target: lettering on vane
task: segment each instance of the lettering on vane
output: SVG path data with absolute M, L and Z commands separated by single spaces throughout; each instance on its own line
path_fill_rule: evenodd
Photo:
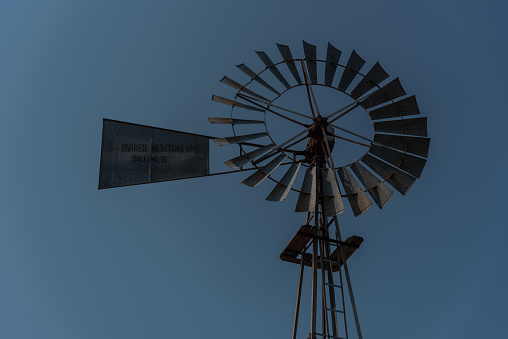
M 121 149 L 121 153 L 149 153 L 149 149 L 151 153 L 190 153 L 194 152 L 194 145 L 170 144 L 152 144 L 150 148 L 148 144 L 122 144 Z M 168 161 L 168 157 L 163 155 L 132 155 L 131 162 L 134 163 L 144 163 L 148 162 L 159 163 L 165 163 Z

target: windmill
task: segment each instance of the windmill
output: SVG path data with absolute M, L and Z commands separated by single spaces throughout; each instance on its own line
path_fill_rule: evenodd
M 236 67 L 250 79 L 242 84 L 226 76 L 220 81 L 236 91 L 231 99 L 216 95 L 211 96 L 213 101 L 230 106 L 230 117 L 208 117 L 212 124 L 231 125 L 232 135 L 220 138 L 104 119 L 99 180 L 99 189 L 249 171 L 254 171 L 241 182 L 251 188 L 270 181 L 276 183 L 265 200 L 282 201 L 294 190 L 298 195 L 295 211 L 305 213 L 305 221 L 279 256 L 283 261 L 299 264 L 300 270 L 292 338 L 296 339 L 300 315 L 300 305 L 305 267 L 311 267 L 311 287 L 310 338 L 349 338 L 346 304 L 350 305 L 358 339 L 362 337 L 347 261 L 363 242 L 363 238 L 353 235 L 343 241 L 337 215 L 345 211 L 344 199 L 348 202 L 354 215 L 359 216 L 375 204 L 382 209 L 393 196 L 392 188 L 404 196 L 420 176 L 426 163 L 430 141 L 427 135 L 427 122 L 425 117 L 421 117 L 415 97 L 407 95 L 398 78 L 392 79 L 377 62 L 364 74 L 362 70 L 366 62 L 353 50 L 345 64 L 340 63 L 341 51 L 328 43 L 325 59 L 318 59 L 316 46 L 303 42 L 303 58 L 294 58 L 289 46 L 276 44 L 283 61 L 275 63 L 265 52 L 256 52 L 266 67 L 257 73 L 243 63 Z M 234 145 L 239 147 L 239 155 L 225 162 L 231 170 L 217 173 L 209 173 L 209 143 L 210 139 L 218 146 Z M 364 114 L 372 124 L 373 137 L 367 137 L 348 128 L 342 122 L 352 114 Z M 318 90 L 330 90 L 351 101 L 338 109 L 329 111 L 316 99 Z M 365 153 L 359 159 L 347 164 L 340 164 L 335 161 L 343 156 L 345 144 L 364 148 Z M 292 92 L 299 91 L 306 104 L 290 108 L 280 102 Z M 278 118 L 278 123 L 271 126 L 268 117 Z M 268 76 L 277 81 L 271 85 Z M 349 295 L 348 303 L 345 294 Z

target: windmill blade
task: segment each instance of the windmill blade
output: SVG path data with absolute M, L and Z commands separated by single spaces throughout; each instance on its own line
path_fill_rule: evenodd
M 270 104 L 270 100 L 258 94 L 242 85 L 231 79 L 226 76 L 224 76 L 221 80 L 221 82 L 239 91 L 241 91 L 245 93 L 255 97 L 262 102 L 268 104 Z
M 378 122 L 374 122 L 374 130 L 377 132 L 381 132 L 397 134 L 403 134 L 427 137 L 427 120 L 426 116 L 421 118 L 407 119 L 401 120 L 397 120 Z
M 265 154 L 277 146 L 275 144 L 271 144 L 266 146 L 265 146 L 244 154 L 240 156 L 236 157 L 225 162 L 225 164 L 229 167 L 233 169 L 237 169 L 245 165 L 251 161 Z
M 280 44 L 277 44 L 278 49 L 286 64 L 286 65 L 293 76 L 299 85 L 302 85 L 302 81 L 299 74 L 291 52 L 289 46 Z
M 344 212 L 345 208 L 342 199 L 338 184 L 332 169 L 329 168 L 325 170 L 322 170 L 323 184 L 323 211 L 324 215 L 328 217 L 336 215 Z
M 264 110 L 256 107 L 247 105 L 239 102 L 222 97 L 213 94 L 212 99 L 213 101 L 225 104 L 230 106 L 237 107 L 249 110 L 260 112 L 265 112 Z
M 306 170 L 300 193 L 298 199 L 296 206 L 295 212 L 307 212 L 314 209 L 316 205 L 316 167 L 314 166 Z
M 293 163 L 285 174 L 268 196 L 265 200 L 272 201 L 283 201 L 287 196 L 296 178 L 299 169 L 302 163 Z
M 402 194 L 405 195 L 417 179 L 410 175 L 381 161 L 367 153 L 361 160 L 371 169 L 384 179 L 393 187 Z
M 405 136 L 381 134 L 374 134 L 374 141 L 380 144 L 403 151 L 427 158 L 430 142 L 430 138 L 425 138 Z
M 390 149 L 376 145 L 372 145 L 369 153 L 370 153 L 393 165 L 418 178 L 419 178 L 421 174 L 426 163 L 426 160 L 409 154 L 400 152 Z
M 287 157 L 285 154 L 281 154 L 264 166 L 247 178 L 241 183 L 251 187 L 256 187 L 270 175 Z
M 247 66 L 244 64 L 237 65 L 237 69 L 238 68 L 253 80 L 257 82 L 269 90 L 278 95 L 280 95 L 280 92 L 279 92 L 271 86 Z
M 376 109 L 369 112 L 369 116 L 370 116 L 372 120 L 376 120 L 383 119 L 420 114 L 420 112 L 417 103 L 415 95 L 409 97 L 387 105 Z
M 210 123 L 217 124 L 228 124 L 232 125 L 245 124 L 264 124 L 265 122 L 261 120 L 255 120 L 237 119 L 229 118 L 213 117 L 209 117 L 208 119 Z
M 340 91 L 345 92 L 349 86 L 361 69 L 366 62 L 357 54 L 354 49 L 351 54 L 344 70 L 341 78 L 338 87 Z
M 256 53 L 263 62 L 277 79 L 288 89 L 291 87 L 287 81 L 280 72 L 265 52 L 261 51 L 256 51 Z
M 358 216 L 368 210 L 372 205 L 372 203 L 367 196 L 356 180 L 346 167 L 342 167 L 338 169 L 338 173 L 344 188 L 345 192 L 348 196 L 349 202 L 355 216 Z
M 377 85 L 378 85 L 383 81 L 388 78 L 388 75 L 378 62 L 377 62 L 351 92 L 351 97 L 356 100 L 357 99 L 369 91 Z
M 304 41 L 301 42 L 303 42 L 304 54 L 306 59 L 307 69 L 310 79 L 311 84 L 317 84 L 317 74 L 316 53 L 316 46 L 309 44 Z
M 389 101 L 397 98 L 401 96 L 406 95 L 406 93 L 401 84 L 399 78 L 396 78 L 386 85 L 370 95 L 359 104 L 366 109 L 376 106 Z
M 328 86 L 332 86 L 333 81 L 337 66 L 340 58 L 341 52 L 341 51 L 337 49 L 332 45 L 328 43 L 327 53 L 325 67 L 325 85 Z
M 217 138 L 211 140 L 219 146 L 220 146 L 248 141 L 260 138 L 269 135 L 265 132 L 261 133 L 258 133 L 240 136 L 236 136 L 223 138 Z
M 351 167 L 351 168 L 357 177 L 361 182 L 371 197 L 376 203 L 381 210 L 391 198 L 393 195 L 393 193 L 387 185 L 382 182 L 373 174 L 368 170 L 359 162 L 355 162 Z

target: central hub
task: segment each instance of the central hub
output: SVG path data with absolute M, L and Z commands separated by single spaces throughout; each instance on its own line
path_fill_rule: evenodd
M 327 132 L 327 125 L 328 127 L 327 118 L 320 116 L 319 116 L 313 119 L 314 123 L 311 126 L 308 133 L 309 137 L 309 139 L 312 139 L 316 141 L 320 141 L 323 140 L 323 127 Z

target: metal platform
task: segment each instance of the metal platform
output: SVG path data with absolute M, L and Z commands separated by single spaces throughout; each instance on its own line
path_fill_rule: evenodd
M 299 255 L 303 255 L 303 262 L 305 266 L 312 267 L 312 254 L 305 252 L 311 239 L 315 237 L 322 238 L 317 235 L 319 230 L 310 225 L 303 225 L 295 235 L 280 255 L 281 260 L 288 262 L 299 264 L 301 263 L 301 257 L 298 258 Z M 338 254 L 341 246 L 343 248 L 346 261 L 353 254 L 363 241 L 363 238 L 356 236 L 350 236 L 344 243 L 333 239 L 324 239 L 332 245 L 336 245 L 336 249 L 332 253 L 329 258 L 325 258 L 325 262 L 329 261 L 333 261 L 332 266 L 334 272 L 338 271 L 343 264 L 342 259 Z M 318 257 L 318 263 L 321 267 L 321 257 Z

